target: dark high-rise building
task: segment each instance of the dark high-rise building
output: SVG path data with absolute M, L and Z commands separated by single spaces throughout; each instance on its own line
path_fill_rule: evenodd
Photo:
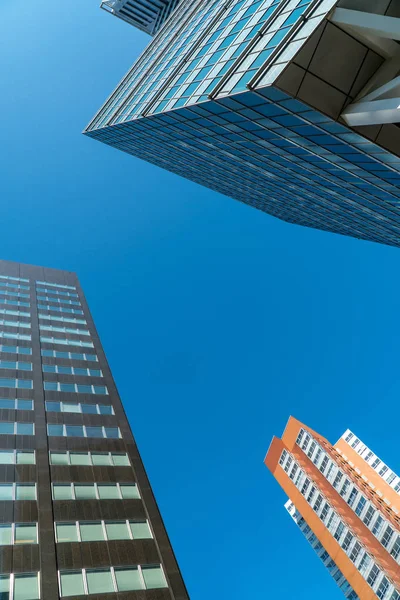
M 97 600 L 189 600 L 185 587 L 92 318 L 77 277 L 74 273 L 10 262 L 0 261 L 0 568 L 0 600 L 56 600 L 67 597 L 73 600 L 86 594 Z
M 398 0 L 179 0 L 109 0 L 103 3 L 116 15 L 154 36 L 142 54 L 86 128 L 85 134 L 289 222 L 400 247 L 400 55 L 400 6 Z

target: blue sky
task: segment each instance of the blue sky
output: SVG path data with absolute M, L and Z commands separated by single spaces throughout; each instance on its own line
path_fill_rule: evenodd
M 1 258 L 77 271 L 84 288 L 192 599 L 294 598 L 304 600 L 323 594 L 324 600 L 339 600 L 342 595 L 282 508 L 285 497 L 262 463 L 273 434 L 281 434 L 290 413 L 334 441 L 349 427 L 399 472 L 398 437 L 400 377 L 399 372 L 399 250 L 290 225 L 82 136 L 80 132 L 147 43 L 147 37 L 98 8 L 98 1 L 62 2 L 22 0 L 0 3 L 1 87 Z

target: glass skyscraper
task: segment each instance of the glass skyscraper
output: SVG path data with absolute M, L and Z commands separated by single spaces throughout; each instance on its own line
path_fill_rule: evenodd
M 184 0 L 177 2 L 157 0 L 106 2 L 118 16 L 155 35 L 148 46 L 84 131 L 89 136 L 290 222 L 396 246 L 400 246 L 400 130 L 398 126 L 400 99 L 399 69 L 400 9 L 397 0 Z
M 351 600 L 400 600 L 400 477 L 379 458 L 348 429 L 334 446 L 319 434 L 291 417 L 281 439 L 274 437 L 264 461 L 289 498 L 285 506 L 291 516 L 347 598 Z
M 189 600 L 187 593 L 99 338 L 81 287 L 74 273 L 4 261 L 0 261 L 0 594 L 1 600 L 74 600 L 90 594 L 94 599 L 125 600 Z

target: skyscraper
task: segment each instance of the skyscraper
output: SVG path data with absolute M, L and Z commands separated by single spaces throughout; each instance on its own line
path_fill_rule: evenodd
M 264 461 L 289 498 L 286 508 L 348 599 L 373 600 L 400 600 L 400 478 L 348 429 L 342 437 L 334 446 L 319 434 L 291 417 L 281 439 L 274 437 Z
M 92 595 L 96 599 L 188 600 L 187 593 L 93 321 L 75 273 L 9 262 L 0 261 L 0 502 L 0 598 L 4 600 L 54 600 Z
M 180 0 L 105 0 L 101 2 L 101 8 L 143 31 L 151 35 L 153 35 L 160 29 Z
M 85 134 L 289 222 L 396 246 L 400 245 L 400 184 L 399 71 L 400 7 L 397 0 L 183 0 L 176 3 L 147 0 L 155 9 L 144 18 L 143 0 L 112 2 L 114 13 L 155 35 L 143 53 L 87 127 Z M 121 13 L 129 6 L 136 15 L 136 21 Z M 162 25 L 159 18 L 169 13 Z

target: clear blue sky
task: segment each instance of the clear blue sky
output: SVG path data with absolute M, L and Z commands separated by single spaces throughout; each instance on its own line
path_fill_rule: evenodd
M 338 600 L 343 597 L 283 509 L 285 497 L 262 463 L 273 434 L 281 434 L 290 413 L 334 441 L 349 427 L 399 472 L 398 441 L 400 377 L 399 366 L 399 250 L 290 225 L 82 136 L 80 132 L 147 43 L 147 37 L 97 8 L 99 0 L 78 1 L 25 0 L 0 3 L 1 87 L 1 219 L 0 258 L 77 271 L 81 279 L 192 599 L 199 600 L 284 598 Z

